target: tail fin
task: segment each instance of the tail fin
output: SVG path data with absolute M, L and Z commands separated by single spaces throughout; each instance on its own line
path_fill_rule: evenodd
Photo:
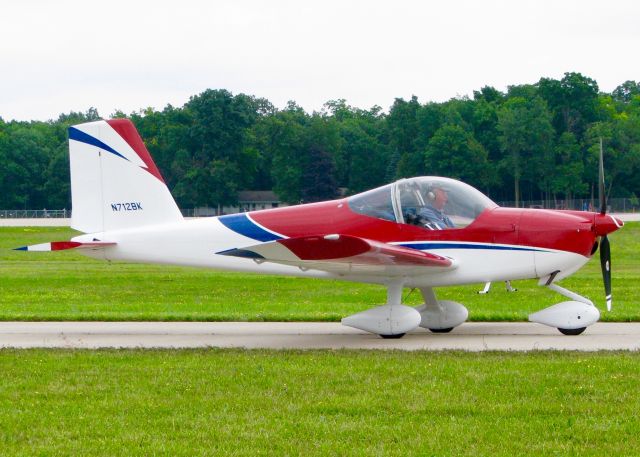
M 72 228 L 87 233 L 98 232 L 179 221 L 183 218 L 163 179 L 132 122 L 126 119 L 116 119 L 75 125 L 69 128 L 69 140 L 72 200 Z

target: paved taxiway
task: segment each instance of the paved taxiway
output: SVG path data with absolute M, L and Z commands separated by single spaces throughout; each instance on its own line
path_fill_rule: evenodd
M 279 322 L 46 322 L 0 322 L 0 347 L 23 348 L 45 347 L 50 348 L 176 348 L 221 347 L 295 349 L 341 349 L 456 350 L 476 351 L 493 350 L 522 351 L 551 349 L 588 351 L 605 350 L 640 350 L 640 323 L 597 323 L 578 336 L 564 336 L 554 329 L 531 323 L 466 323 L 447 334 L 434 334 L 422 329 L 409 333 L 403 339 L 389 340 L 335 323 L 297 322 L 285 323 Z

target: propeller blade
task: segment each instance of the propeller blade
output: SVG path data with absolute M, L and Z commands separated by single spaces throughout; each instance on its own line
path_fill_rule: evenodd
M 600 260 L 605 290 L 607 309 L 609 312 L 611 309 L 612 302 L 611 279 L 611 263 L 610 246 L 609 241 L 606 235 L 601 239 L 600 248 Z
M 607 205 L 605 191 L 604 169 L 603 160 L 603 142 L 601 136 L 600 141 L 599 169 L 599 186 L 598 194 L 599 192 L 600 214 L 606 214 Z

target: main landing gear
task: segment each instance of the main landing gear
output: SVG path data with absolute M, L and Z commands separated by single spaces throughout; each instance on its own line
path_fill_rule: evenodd
M 422 293 L 425 303 L 415 308 L 401 304 L 403 284 L 395 283 L 388 286 L 387 297 L 387 304 L 349 316 L 342 319 L 342 324 L 379 335 L 385 338 L 401 338 L 406 333 L 413 330 L 419 326 L 430 330 L 435 333 L 444 333 L 449 332 L 455 327 L 466 321 L 468 314 L 467 309 L 459 303 L 446 300 L 437 300 L 433 288 L 420 288 Z
M 491 286 L 492 282 L 486 282 L 483 289 L 477 292 L 479 294 L 485 294 L 489 293 Z M 512 287 L 510 279 L 505 281 L 506 291 L 509 292 L 517 292 L 518 289 Z

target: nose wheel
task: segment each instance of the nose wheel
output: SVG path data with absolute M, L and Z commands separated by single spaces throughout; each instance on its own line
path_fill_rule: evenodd
M 429 328 L 429 330 L 433 333 L 448 333 L 452 331 L 454 327 L 450 327 L 448 328 Z
M 558 328 L 558 329 L 562 334 L 567 335 L 578 335 L 582 333 L 586 330 L 586 327 L 581 327 L 579 328 L 572 329 L 562 328 Z

